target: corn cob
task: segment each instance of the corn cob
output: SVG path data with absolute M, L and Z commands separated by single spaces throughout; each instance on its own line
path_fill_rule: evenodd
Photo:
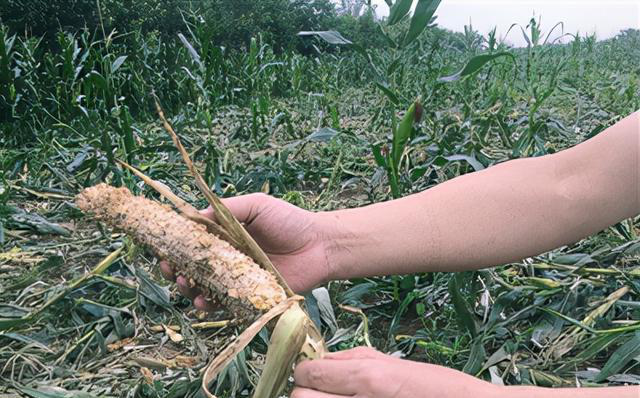
M 124 231 L 139 243 L 145 245 L 157 256 L 169 262 L 178 276 L 182 276 L 202 289 L 205 296 L 226 308 L 241 322 L 250 322 L 279 303 L 286 299 L 286 294 L 273 275 L 260 267 L 249 257 L 242 253 L 220 238 L 206 231 L 205 227 L 178 214 L 169 207 L 139 196 L 134 196 L 127 188 L 116 188 L 103 183 L 83 190 L 76 198 L 76 203 L 81 210 L 92 213 L 98 219 L 117 229 Z

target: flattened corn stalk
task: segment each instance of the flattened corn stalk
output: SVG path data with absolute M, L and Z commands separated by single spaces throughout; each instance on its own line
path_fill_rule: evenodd
M 156 102 L 157 109 L 163 123 L 200 189 L 218 216 L 218 222 L 214 222 L 199 215 L 195 209 L 172 193 L 165 185 L 152 179 L 125 163 L 120 163 L 169 200 L 181 214 L 177 213 L 168 206 L 134 195 L 125 188 L 115 188 L 103 183 L 86 189 L 75 198 L 80 208 L 113 227 L 124 231 L 159 257 L 170 262 L 177 274 L 200 286 L 205 296 L 230 310 L 241 325 L 251 324 L 207 366 L 202 379 L 203 392 L 210 398 L 216 397 L 207 390 L 210 383 L 216 376 L 252 339 L 273 318 L 280 317 L 274 329 L 267 354 L 267 363 L 256 389 L 254 398 L 276 398 L 285 387 L 294 363 L 302 359 L 321 357 L 326 349 L 321 335 L 300 304 L 303 298 L 294 294 L 265 254 L 213 192 L 206 185 L 191 161 L 186 151 Z

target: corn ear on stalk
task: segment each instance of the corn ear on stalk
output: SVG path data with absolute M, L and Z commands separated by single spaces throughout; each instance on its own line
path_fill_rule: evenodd
M 207 232 L 204 226 L 179 215 L 169 207 L 139 196 L 134 196 L 127 188 L 116 188 L 103 183 L 83 190 L 76 198 L 76 203 L 81 210 L 92 213 L 98 219 L 113 227 L 129 234 L 135 241 L 148 247 L 155 255 L 171 263 L 177 275 L 182 276 L 202 289 L 204 295 L 230 310 L 240 322 L 249 322 L 286 299 L 286 294 L 273 275 L 260 267 L 249 257 L 242 253 L 220 238 Z

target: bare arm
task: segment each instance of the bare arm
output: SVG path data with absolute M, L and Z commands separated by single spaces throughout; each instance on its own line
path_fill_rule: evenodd
M 341 397 L 348 396 L 386 398 L 407 398 L 426 397 L 449 398 L 634 398 L 640 397 L 640 386 L 601 388 L 542 388 L 533 386 L 509 387 L 495 385 L 458 371 L 439 366 L 395 358 L 365 347 L 327 354 L 323 359 L 303 362 L 296 366 L 294 377 L 297 385 L 292 394 L 291 398 Z
M 636 386 L 618 387 L 592 388 L 559 388 L 555 389 L 526 386 L 527 387 L 515 386 L 503 387 L 503 396 L 511 398 L 636 398 L 640 397 L 640 387 Z
M 510 262 L 541 253 L 562 245 L 572 243 L 640 212 L 640 202 L 638 198 L 640 138 L 640 112 L 636 112 L 597 136 L 570 149 L 548 156 L 509 161 L 482 171 L 458 177 L 421 193 L 396 200 L 365 207 L 318 214 L 325 222 L 336 226 L 328 247 L 331 279 L 341 279 L 366 276 L 416 272 L 469 270 Z

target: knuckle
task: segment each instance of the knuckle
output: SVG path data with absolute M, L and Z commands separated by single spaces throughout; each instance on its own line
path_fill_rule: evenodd
M 324 380 L 324 376 L 321 370 L 316 368 L 311 370 L 308 375 L 310 383 L 313 386 L 322 384 Z
M 255 202 L 258 203 L 264 203 L 268 202 L 271 198 L 271 196 L 261 192 L 257 192 L 259 193 L 254 193 L 250 194 L 250 195 Z
M 369 347 L 364 346 L 360 346 L 353 349 L 354 351 L 355 352 L 359 354 L 376 354 L 377 352 L 376 350 Z
M 267 208 L 271 205 L 272 197 L 264 193 L 253 193 L 248 195 L 250 202 L 251 212 L 252 216 L 248 217 L 252 219 L 255 218 Z
M 315 366 L 310 363 L 308 367 L 307 374 L 308 381 L 310 386 L 320 386 L 325 384 L 327 378 L 326 373 L 323 368 L 319 366 Z

